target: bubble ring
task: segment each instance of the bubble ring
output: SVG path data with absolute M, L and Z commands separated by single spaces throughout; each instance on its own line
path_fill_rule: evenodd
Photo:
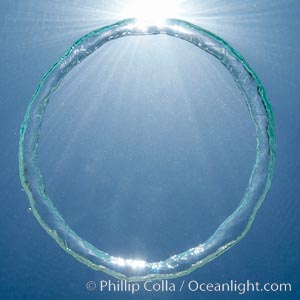
M 95 270 L 100 270 L 120 279 L 125 279 L 133 281 L 174 278 L 182 276 L 191 272 L 217 257 L 241 240 L 247 233 L 270 187 L 273 173 L 275 157 L 275 135 L 272 109 L 264 88 L 258 77 L 242 56 L 233 49 L 229 44 L 219 37 L 208 31 L 185 21 L 174 19 L 168 19 L 162 24 L 142 24 L 135 19 L 127 19 L 91 32 L 76 41 L 56 63 L 45 73 L 28 105 L 26 114 L 20 130 L 19 151 L 19 171 L 21 182 L 29 199 L 32 211 L 42 227 L 54 238 L 61 248 L 81 262 Z M 112 256 L 98 249 L 77 235 L 66 223 L 47 195 L 42 176 L 38 164 L 38 146 L 41 127 L 45 111 L 52 95 L 57 89 L 68 72 L 104 44 L 111 40 L 127 36 L 149 35 L 164 34 L 182 39 L 191 43 L 217 58 L 228 70 L 236 82 L 243 95 L 256 130 L 256 159 L 249 182 L 241 202 L 233 213 L 227 217 L 210 238 L 205 242 L 165 260 L 157 262 L 149 262 Z

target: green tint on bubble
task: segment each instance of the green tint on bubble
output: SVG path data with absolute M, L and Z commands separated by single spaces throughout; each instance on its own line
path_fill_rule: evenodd
M 169 19 L 162 24 L 142 24 L 134 19 L 129 19 L 91 32 L 75 42 L 59 60 L 45 73 L 29 103 L 25 117 L 20 131 L 19 152 L 19 170 L 21 182 L 29 199 L 33 214 L 42 226 L 67 253 L 94 270 L 100 270 L 120 279 L 125 279 L 133 281 L 174 278 L 185 275 L 202 266 L 219 256 L 233 246 L 245 236 L 250 228 L 271 184 L 275 157 L 275 136 L 272 109 L 263 86 L 257 76 L 242 56 L 233 49 L 229 44 L 219 37 L 197 26 L 181 20 Z M 128 36 L 150 35 L 164 34 L 185 40 L 217 58 L 228 70 L 237 84 L 243 96 L 256 131 L 256 158 L 251 175 L 242 200 L 234 212 L 226 218 L 209 239 L 183 252 L 158 262 L 151 262 L 121 257 L 115 257 L 98 249 L 87 241 L 77 235 L 68 225 L 55 207 L 47 194 L 38 163 L 38 150 L 41 128 L 46 108 L 53 95 L 66 75 L 84 59 L 110 40 Z

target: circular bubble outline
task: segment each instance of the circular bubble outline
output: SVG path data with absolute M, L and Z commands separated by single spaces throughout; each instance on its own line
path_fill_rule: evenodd
M 176 19 L 168 19 L 162 24 L 143 23 L 136 19 L 126 19 L 114 24 L 92 31 L 75 42 L 65 53 L 44 75 L 40 81 L 36 90 L 29 102 L 23 123 L 20 130 L 19 151 L 19 172 L 21 183 L 27 195 L 34 215 L 40 224 L 53 239 L 58 243 L 60 247 L 79 261 L 95 270 L 100 270 L 117 278 L 135 281 L 176 278 L 187 274 L 211 261 L 229 249 L 244 237 L 250 228 L 258 211 L 266 196 L 271 184 L 273 174 L 275 158 L 275 135 L 272 109 L 265 90 L 258 77 L 243 57 L 224 40 L 212 33 L 200 27 L 185 21 Z M 150 35 L 163 34 L 175 37 L 191 43 L 217 58 L 229 71 L 241 91 L 256 131 L 256 158 L 248 185 L 240 203 L 234 212 L 228 216 L 208 240 L 190 249 L 158 262 L 151 262 L 112 256 L 105 252 L 98 249 L 88 242 L 77 235 L 68 225 L 53 204 L 47 193 L 38 163 L 38 147 L 43 117 L 50 99 L 59 86 L 65 76 L 84 59 L 111 40 L 128 36 Z

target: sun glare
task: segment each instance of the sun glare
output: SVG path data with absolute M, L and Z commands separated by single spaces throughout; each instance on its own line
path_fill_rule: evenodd
M 130 17 L 138 19 L 142 21 L 161 22 L 168 18 L 180 18 L 181 9 L 180 5 L 182 1 L 178 0 L 129 0 L 127 3 L 123 13 L 126 18 Z

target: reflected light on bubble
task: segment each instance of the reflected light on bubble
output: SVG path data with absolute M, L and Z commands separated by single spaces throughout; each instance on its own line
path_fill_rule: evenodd
M 141 269 L 145 268 L 146 264 L 146 261 L 140 260 L 129 259 L 125 259 L 118 257 L 113 257 L 111 262 L 114 264 L 122 267 L 127 266 L 131 267 L 133 269 Z

